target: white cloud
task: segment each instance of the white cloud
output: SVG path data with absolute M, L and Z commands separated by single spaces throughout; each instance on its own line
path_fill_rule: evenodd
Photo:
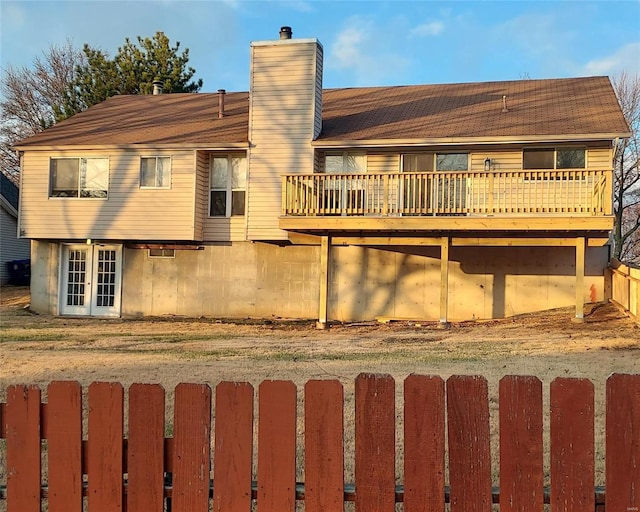
M 421 24 L 413 28 L 409 33 L 409 38 L 416 37 L 436 36 L 443 32 L 444 28 L 444 24 L 439 21 L 434 21 Z
M 559 26 L 558 21 L 554 15 L 550 14 L 527 13 L 512 19 L 502 24 L 496 26 L 493 30 L 494 34 L 501 39 L 510 41 L 511 44 L 516 43 L 532 55 L 539 55 L 553 52 L 562 47 L 565 42 L 572 37 L 572 32 L 564 27 Z
M 588 75 L 614 75 L 624 70 L 630 74 L 640 74 L 640 42 L 633 42 L 623 46 L 613 53 L 607 56 L 589 61 L 584 67 L 584 73 Z
M 393 49 L 392 45 L 394 41 L 387 31 L 382 30 L 366 17 L 360 16 L 355 16 L 346 20 L 344 29 L 338 33 L 335 40 L 330 46 L 330 52 L 326 61 L 327 67 L 344 71 L 349 73 L 354 77 L 348 81 L 357 86 L 368 86 L 383 85 L 397 80 L 397 75 L 403 72 L 408 66 L 408 60 L 403 54 Z
M 373 24 L 369 21 L 358 18 L 351 18 L 346 29 L 340 32 L 337 37 L 331 48 L 331 56 L 334 64 L 337 68 L 342 69 L 356 66 L 363 61 L 363 48 L 371 39 L 373 32 Z

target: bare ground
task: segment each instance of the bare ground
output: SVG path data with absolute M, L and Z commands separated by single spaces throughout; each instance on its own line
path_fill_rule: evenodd
M 496 423 L 498 381 L 502 376 L 510 374 L 537 375 L 545 386 L 545 406 L 548 410 L 548 385 L 555 377 L 581 377 L 593 380 L 596 391 L 598 481 L 602 482 L 602 436 L 605 380 L 610 373 L 640 373 L 640 327 L 610 304 L 589 304 L 584 323 L 573 323 L 571 308 L 495 321 L 453 323 L 446 331 L 433 323 L 400 322 L 388 324 L 368 323 L 334 324 L 326 331 L 316 330 L 314 321 L 268 321 L 170 317 L 139 319 L 76 319 L 33 314 L 28 309 L 29 297 L 27 288 L 2 287 L 0 298 L 0 402 L 4 399 L 6 386 L 17 383 L 39 384 L 43 390 L 52 380 L 78 380 L 84 387 L 93 381 L 118 381 L 127 386 L 135 382 L 162 383 L 171 404 L 174 387 L 181 382 L 209 383 L 212 387 L 222 380 L 249 381 L 256 387 L 264 379 L 284 379 L 294 381 L 300 390 L 308 379 L 339 379 L 345 387 L 347 436 L 346 449 L 352 449 L 353 381 L 360 372 L 389 373 L 395 378 L 399 406 L 401 402 L 402 380 L 411 373 L 440 375 L 445 378 L 453 374 L 483 374 L 489 383 L 492 424 Z M 171 421 L 170 406 L 166 417 Z

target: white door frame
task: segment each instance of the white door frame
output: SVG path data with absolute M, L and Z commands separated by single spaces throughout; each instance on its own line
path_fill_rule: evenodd
M 60 270 L 59 315 L 95 316 L 120 317 L 121 306 L 122 245 L 112 244 L 61 244 Z

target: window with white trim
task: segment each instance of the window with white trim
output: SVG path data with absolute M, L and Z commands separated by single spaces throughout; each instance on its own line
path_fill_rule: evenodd
M 523 149 L 523 170 L 568 169 L 584 169 L 586 166 L 586 150 L 582 148 L 552 149 L 547 148 L 545 149 Z
M 246 181 L 247 168 L 245 155 L 227 155 L 225 156 L 212 156 L 210 163 L 210 188 L 209 217 L 222 217 L 241 216 L 245 215 Z
M 90 158 L 84 157 L 76 157 L 72 158 L 50 158 L 50 184 L 49 197 L 70 198 L 107 198 L 109 181 L 109 159 L 105 157 Z
M 345 151 L 338 153 L 327 153 L 325 156 L 325 172 L 332 174 L 352 174 L 365 173 L 367 165 L 367 157 L 365 152 L 355 152 Z
M 443 171 L 453 172 L 458 171 L 467 171 L 469 163 L 468 153 L 407 153 L 402 155 L 402 172 L 414 172 Z
M 171 157 L 163 157 L 155 156 L 153 157 L 141 157 L 140 164 L 140 188 L 164 188 L 166 189 L 171 187 Z

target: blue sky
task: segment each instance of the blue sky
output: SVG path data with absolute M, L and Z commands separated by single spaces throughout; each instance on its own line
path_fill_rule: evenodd
M 0 66 L 28 66 L 51 45 L 60 45 L 68 39 L 80 49 L 85 43 L 114 55 L 126 37 L 151 36 L 157 31 L 164 31 L 173 43 L 180 41 L 181 47 L 190 49 L 190 64 L 204 81 L 203 92 L 211 92 L 221 88 L 231 91 L 248 90 L 250 41 L 277 39 L 280 26 L 291 25 L 294 38 L 318 38 L 324 47 L 324 87 L 339 87 L 463 82 L 600 75 L 615 75 L 624 69 L 631 73 L 640 73 L 640 0 L 586 2 L 582 1 L 401 1 L 356 1 L 346 2 L 319 0 L 265 1 L 224 0 L 212 1 L 16 1 L 0 0 Z

